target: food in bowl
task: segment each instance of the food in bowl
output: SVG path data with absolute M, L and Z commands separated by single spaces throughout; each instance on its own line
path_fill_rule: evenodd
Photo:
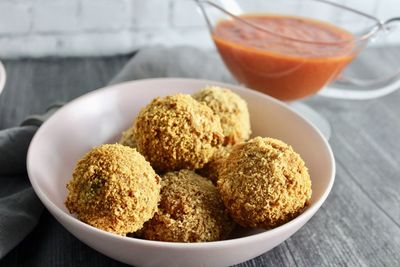
M 162 172 L 184 169 L 196 169 L 204 166 L 221 146 L 223 141 L 223 135 L 219 117 L 206 105 L 195 100 L 190 95 L 180 94 L 163 97 L 154 99 L 151 103 L 141 110 L 134 123 L 133 133 L 136 141 L 138 151 L 149 161 L 155 170 Z
M 158 211 L 150 221 L 146 222 L 143 228 L 142 233 L 145 239 L 154 240 L 176 242 L 199 242 L 214 241 L 226 239 L 234 228 L 235 224 L 229 216 L 220 197 L 216 187 L 212 184 L 210 180 L 197 174 L 190 170 L 181 170 L 174 172 L 168 172 L 162 176 L 162 181 L 161 198 Z
M 194 99 L 204 103 L 211 108 L 220 119 L 222 129 L 224 136 L 224 145 L 233 145 L 249 139 L 251 132 L 249 111 L 248 110 L 247 104 L 240 96 L 228 89 L 215 86 L 209 86 L 192 95 Z
M 257 137 L 247 141 L 251 132 L 246 102 L 227 89 L 208 87 L 192 95 L 178 94 L 155 99 L 139 112 L 131 128 L 122 133 L 120 144 L 101 146 L 92 150 L 79 161 L 73 175 L 73 179 L 68 185 L 69 193 L 66 204 L 71 213 L 76 213 L 79 219 L 101 229 L 122 235 L 129 234 L 151 240 L 178 242 L 203 242 L 227 239 L 236 222 L 245 227 L 259 227 L 268 229 L 281 225 L 301 213 L 311 197 L 311 181 L 303 160 L 290 146 L 277 139 Z M 135 196 L 152 197 L 149 210 L 141 209 L 126 209 L 131 197 Z M 161 174 L 162 192 L 157 191 L 157 186 L 153 184 L 151 190 L 154 194 L 149 194 L 148 181 L 152 174 L 159 181 L 155 171 Z M 141 186 L 131 188 L 130 180 L 132 180 Z M 221 127 L 221 120 L 229 127 Z M 146 165 L 147 171 L 142 170 L 141 165 Z M 117 217 L 126 212 L 129 216 Z M 131 168 L 135 175 L 129 176 Z M 233 135 L 226 139 L 224 134 Z M 96 203 L 104 203 L 97 208 Z M 204 177 L 196 173 L 203 173 Z M 111 180 L 111 187 L 107 186 Z M 146 216 L 141 215 L 144 210 Z M 143 178 L 144 182 L 138 182 Z
M 157 205 L 160 198 L 160 178 L 155 172 L 148 162 L 134 149 L 118 144 L 111 145 L 107 144 L 94 148 L 81 158 L 77 163 L 72 175 L 72 178 L 67 185 L 68 195 L 65 204 L 69 211 L 77 216 L 82 221 L 100 229 L 120 235 L 125 235 L 129 233 L 134 232 L 142 228 L 143 224 L 153 216 L 157 209 Z
M 218 188 L 221 196 L 230 214 L 236 222 L 245 227 L 258 227 L 269 229 L 283 224 L 300 214 L 307 204 L 311 197 L 311 180 L 306 166 L 300 155 L 293 151 L 292 147 L 277 139 L 257 137 L 245 143 L 235 146 L 225 161 L 218 180 Z
M 126 130 L 122 132 L 121 136 L 118 142 L 119 144 L 127 146 L 133 148 L 137 148 L 136 140 L 135 140 L 133 132 L 133 128 L 131 127 Z
M 222 167 L 224 162 L 229 155 L 231 150 L 232 150 L 233 146 L 229 145 L 227 146 L 223 146 L 215 152 L 213 156 L 210 160 L 203 168 L 196 170 L 196 172 L 203 176 L 208 178 L 214 183 L 216 183 L 218 179 L 219 175 L 219 173 Z
M 239 86 L 212 81 L 176 78 L 160 78 L 127 82 L 102 89 L 76 99 L 62 108 L 41 126 L 32 141 L 28 152 L 27 165 L 30 180 L 36 193 L 47 209 L 68 231 L 90 247 L 111 258 L 133 266 L 231 266 L 258 256 L 272 249 L 294 234 L 314 216 L 327 198 L 334 182 L 335 170 L 335 163 L 330 146 L 316 128 L 283 103 L 254 91 Z M 251 120 L 253 136 L 268 136 L 280 139 L 293 146 L 294 150 L 300 154 L 309 169 L 312 180 L 312 197 L 309 205 L 299 216 L 279 227 L 270 230 L 236 227 L 227 240 L 211 242 L 189 243 L 154 241 L 128 237 L 112 234 L 88 225 L 69 213 L 65 205 L 67 193 L 66 185 L 78 160 L 93 147 L 106 143 L 117 142 L 121 132 L 130 127 L 136 114 L 156 97 L 180 93 L 191 94 L 208 85 L 216 85 L 230 89 L 241 96 L 248 104 Z M 75 131 L 70 131 L 71 125 L 72 121 Z

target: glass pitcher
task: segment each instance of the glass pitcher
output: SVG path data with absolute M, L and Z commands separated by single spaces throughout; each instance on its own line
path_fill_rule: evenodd
M 287 0 L 271 1 L 249 0 L 218 0 L 214 1 L 196 0 L 199 7 L 206 20 L 210 33 L 225 64 L 237 80 L 248 87 L 265 93 L 282 100 L 289 101 L 301 99 L 312 95 L 318 92 L 322 95 L 338 98 L 349 99 L 370 99 L 386 95 L 400 88 L 400 71 L 385 77 L 373 80 L 362 80 L 345 77 L 341 74 L 348 64 L 354 60 L 370 41 L 377 37 L 380 32 L 386 34 L 392 31 L 395 22 L 400 21 L 400 17 L 383 21 L 357 10 L 335 3 L 323 0 Z M 314 35 L 322 29 L 322 40 Z M 338 17 L 346 18 L 342 23 Z M 345 23 L 350 20 L 358 23 Z M 336 16 L 327 16 L 327 14 L 336 14 Z M 328 88 L 320 90 L 329 84 Z M 290 25 L 286 27 L 281 25 Z

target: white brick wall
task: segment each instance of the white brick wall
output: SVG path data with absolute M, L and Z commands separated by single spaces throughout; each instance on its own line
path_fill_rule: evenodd
M 20 2 L 4 1 L 0 1 L 0 35 L 9 34 L 20 34 L 27 33 L 31 30 L 32 16 L 32 8 L 31 3 L 27 2 Z
M 200 12 L 198 12 L 196 4 L 194 1 L 187 1 L 181 0 L 172 2 L 171 15 L 171 26 L 179 28 L 196 27 L 202 27 L 200 28 L 206 27 L 206 23 Z
M 170 46 L 180 44 L 189 44 L 204 48 L 209 48 L 213 47 L 207 31 L 205 22 L 197 10 L 193 0 L 0 0 L 0 57 L 4 58 L 78 55 L 109 55 L 129 52 L 141 47 L 156 44 L 160 44 Z M 384 19 L 395 16 L 400 16 L 400 0 L 331 0 L 348 5 Z M 323 17 L 333 17 L 342 23 L 357 24 L 357 21 L 344 17 L 339 14 L 332 14 L 322 9 L 315 11 Z M 392 43 L 400 43 L 400 31 L 387 39 Z M 303 5 L 299 4 L 299 13 Z
M 40 33 L 63 32 L 67 33 L 75 31 L 78 29 L 79 22 L 78 21 L 78 3 L 75 1 L 44 0 L 38 0 L 32 7 L 32 28 L 35 32 Z
M 127 29 L 131 27 L 131 16 L 132 18 L 131 10 L 131 6 L 132 2 L 128 0 L 84 0 L 79 3 L 78 7 L 78 11 L 77 15 L 80 22 L 81 29 L 84 31 L 114 31 L 123 30 Z
M 141 0 L 133 1 L 133 16 L 132 20 L 134 29 L 139 30 L 144 29 L 142 30 L 151 29 L 160 29 L 169 28 L 169 21 L 170 1 L 166 0 L 150 0 L 145 1 Z

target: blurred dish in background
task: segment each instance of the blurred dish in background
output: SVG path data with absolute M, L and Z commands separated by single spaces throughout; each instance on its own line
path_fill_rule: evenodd
M 5 85 L 6 79 L 6 74 L 5 69 L 1 61 L 0 62 L 0 95 Z

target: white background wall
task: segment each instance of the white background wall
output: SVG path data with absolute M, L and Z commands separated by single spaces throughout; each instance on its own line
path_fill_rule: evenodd
M 0 0 L 0 58 L 78 55 L 109 55 L 129 52 L 141 47 L 156 44 L 170 45 L 185 44 L 195 45 L 204 48 L 211 48 L 212 45 L 203 19 L 197 11 L 193 0 Z M 384 19 L 395 16 L 400 16 L 400 0 L 333 0 L 333 1 L 348 5 Z M 391 38 L 391 42 L 400 42 L 400 30 L 395 38 Z M 279 1 L 277 0 L 259 0 L 263 1 Z

